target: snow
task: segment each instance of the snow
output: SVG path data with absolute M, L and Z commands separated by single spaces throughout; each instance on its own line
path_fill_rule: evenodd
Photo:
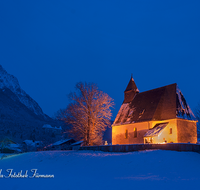
M 129 124 L 130 122 L 129 120 L 131 119 L 128 118 L 126 119 L 129 109 L 130 111 L 130 113 L 128 117 L 130 117 L 134 112 L 135 110 L 135 108 L 133 108 L 130 110 L 130 106 L 129 107 L 130 103 L 123 103 L 121 106 L 119 111 L 117 115 L 113 125 L 119 125 L 123 123 L 124 124 Z M 126 122 L 124 122 L 125 118 L 126 120 Z M 118 124 L 115 124 L 116 123 Z
M 70 145 L 72 146 L 79 145 L 80 145 L 84 142 L 82 141 L 78 141 L 74 143 Z
M 18 144 L 10 144 L 8 145 L 4 148 L 9 148 L 7 149 L 14 150 L 16 152 L 22 152 L 21 148 L 20 150 L 20 145 Z
M 55 127 L 54 129 L 62 130 L 62 129 L 61 125 L 60 127 Z
M 52 129 L 54 127 L 50 126 L 52 125 L 47 124 L 43 125 L 42 129 L 43 128 L 48 128 Z
M 9 147 L 14 148 L 19 148 L 21 146 L 18 144 L 9 144 Z
M 31 140 L 24 140 L 23 142 L 28 145 L 30 145 L 34 142 Z
M 36 101 L 31 98 L 20 86 L 17 78 L 12 75 L 10 75 L 0 64 L 0 89 L 3 89 L 5 91 L 4 87 L 9 89 L 18 97 L 19 101 L 31 110 L 37 115 L 41 115 L 45 117 L 46 117 L 42 110 Z
M 28 146 L 36 147 L 42 144 L 42 142 L 40 141 L 34 141 L 34 142 L 31 140 L 24 140 L 23 143 L 24 143 Z
M 128 107 L 129 109 L 129 103 L 123 103 L 121 106 L 119 111 L 114 121 L 114 125 L 119 119 L 119 117 L 123 117 L 124 119 L 124 115 L 121 114 L 124 113 L 124 109 L 125 111 Z M 122 121 L 122 119 L 119 120 Z
M 180 105 L 178 106 L 181 106 L 177 108 L 177 117 L 179 118 L 191 120 L 197 120 L 189 106 L 186 101 L 183 95 L 177 85 L 176 95 L 177 94 Z
M 52 143 L 52 147 L 54 145 L 60 145 L 73 139 L 70 139 L 72 138 L 68 139 L 63 139 L 54 143 L 53 145 Z
M 5 158 L 15 156 L 17 154 L 4 153 L 0 153 L 0 160 L 5 159 Z M 1 167 L 0 169 L 1 171 Z
M 130 107 L 130 104 L 132 103 L 123 103 L 121 106 L 119 111 L 117 115 L 113 124 L 113 126 L 117 125 L 126 124 L 134 123 L 136 121 L 132 121 L 130 120 L 132 116 L 136 110 L 136 108 L 134 107 Z
M 44 124 L 42 128 L 52 129 L 61 130 L 62 130 L 62 129 L 61 125 L 60 127 L 53 127 L 50 125 L 49 124 L 45 124 L 45 126 Z
M 154 150 L 152 151 L 145 151 L 125 153 L 111 153 L 87 151 L 60 151 L 32 152 L 15 155 L 0 160 L 0 170 L 2 169 L 1 175 L 7 175 L 6 170 L 11 169 L 17 173 L 21 171 L 21 169 L 23 174 L 28 169 L 28 177 L 32 177 L 31 169 L 37 169 L 37 173 L 41 175 L 54 175 L 54 178 L 7 178 L 0 178 L 1 184 L 1 189 L 10 189 L 23 190 L 27 189 L 31 190 L 50 189 L 48 190 L 54 189 L 65 190 L 69 189 L 74 190 L 91 190 L 108 189 L 112 190 L 131 189 L 165 189 L 163 190 L 176 189 L 186 190 L 191 189 L 198 189 L 199 185 L 200 175 L 199 176 L 200 166 L 199 162 L 200 158 L 200 154 L 191 152 L 180 152 L 172 151 Z
M 154 136 L 158 136 L 161 131 L 166 127 L 168 123 L 164 123 L 166 124 L 160 124 L 156 127 L 155 127 L 152 129 L 148 130 L 144 136 L 145 137 Z

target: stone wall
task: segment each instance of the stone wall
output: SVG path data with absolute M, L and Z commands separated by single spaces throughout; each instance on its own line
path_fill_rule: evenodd
M 200 154 L 200 144 L 179 143 L 178 143 L 171 143 L 167 144 L 143 144 L 125 145 L 114 145 L 96 146 L 90 146 L 80 147 L 79 151 L 80 150 L 90 150 L 97 151 L 114 152 L 130 152 L 134 151 L 151 150 L 156 149 L 165 150 L 182 151 L 199 152 Z
M 197 131 L 196 122 L 194 121 L 185 120 L 181 119 L 177 119 L 177 134 L 178 144 L 179 142 L 184 143 L 188 143 L 188 142 L 192 143 L 196 143 L 197 141 Z

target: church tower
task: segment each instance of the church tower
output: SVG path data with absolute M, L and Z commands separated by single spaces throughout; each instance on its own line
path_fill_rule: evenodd
M 139 91 L 132 76 L 131 77 L 131 78 L 125 91 L 124 92 L 124 102 L 122 103 L 127 103 L 131 102 L 136 94 L 140 92 Z

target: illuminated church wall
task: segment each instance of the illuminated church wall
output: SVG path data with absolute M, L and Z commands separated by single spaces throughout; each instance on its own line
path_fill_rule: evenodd
M 192 143 L 196 143 L 197 141 L 197 129 L 196 122 L 198 121 L 193 121 L 181 119 L 178 119 L 177 122 L 177 126 L 178 132 L 177 137 L 178 135 L 178 142 L 184 143 L 188 143 L 188 142 Z
M 129 124 L 125 125 L 113 126 L 112 129 L 112 143 L 113 145 L 120 144 L 142 144 L 144 142 L 143 138 L 145 133 L 148 131 L 149 127 L 149 123 L 147 122 L 143 122 L 141 123 Z M 136 130 L 138 131 L 134 131 L 134 129 Z M 126 134 L 127 132 L 127 136 Z
M 167 143 L 171 143 L 171 142 L 175 143 L 179 142 L 177 140 L 177 119 L 170 119 L 172 120 L 156 121 L 151 121 L 151 123 L 152 129 L 156 124 L 163 123 L 168 123 L 164 129 L 156 136 L 152 137 L 152 143 L 162 143 L 166 142 Z M 147 137 L 144 137 L 144 141 L 145 143 L 145 138 Z
M 124 100 L 112 126 L 112 145 L 121 144 L 132 144 L 155 143 L 197 143 L 197 134 L 196 119 L 185 99 L 182 93 L 178 87 L 176 83 L 162 87 L 143 92 L 139 92 L 139 91 L 132 77 L 131 78 L 124 92 Z
M 145 140 L 146 138 L 149 143 L 162 143 L 167 142 L 167 143 L 171 142 L 176 143 L 178 142 L 177 137 L 177 119 L 170 119 L 172 120 L 157 121 L 153 121 L 138 123 L 124 125 L 114 126 L 112 128 L 112 143 L 113 145 L 120 144 L 141 144 L 145 143 Z M 162 123 L 166 123 L 164 122 L 168 122 L 167 126 L 166 126 L 158 136 L 150 137 L 144 137 L 145 133 L 150 129 L 152 128 L 157 124 Z M 135 127 L 137 130 L 137 137 L 134 137 L 134 131 Z M 126 138 L 126 130 L 128 130 L 128 135 Z M 170 129 L 172 129 L 172 134 L 170 134 Z

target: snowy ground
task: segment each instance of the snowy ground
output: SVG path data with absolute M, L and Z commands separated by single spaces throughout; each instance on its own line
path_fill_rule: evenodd
M 8 176 L 7 169 L 13 169 L 13 174 L 22 171 L 22 175 L 28 169 L 28 177 L 26 178 L 0 178 L 0 189 L 7 190 L 43 189 L 46 190 L 56 189 L 61 190 L 79 190 L 90 189 L 88 190 L 107 189 L 111 190 L 124 189 L 128 190 L 139 189 L 169 189 L 199 189 L 200 185 L 200 154 L 189 152 L 163 151 L 162 150 L 155 150 L 151 151 L 145 151 L 126 153 L 111 153 L 87 151 L 57 151 L 24 153 L 19 155 L 7 157 L 0 160 L 0 169 L 2 169 L 1 174 Z M 31 169 L 38 169 L 37 172 L 40 175 L 45 174 L 54 175 L 54 178 L 28 178 L 32 176 Z

